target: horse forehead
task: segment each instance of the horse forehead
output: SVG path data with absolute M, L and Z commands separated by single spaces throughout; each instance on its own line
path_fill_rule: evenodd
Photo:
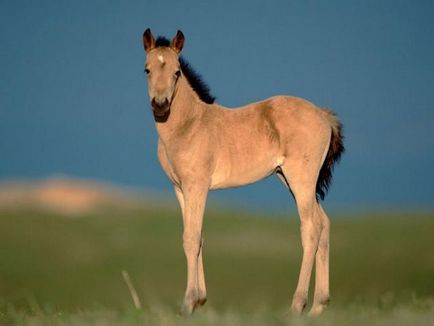
M 176 54 L 172 50 L 164 48 L 158 49 L 159 48 L 155 49 L 155 52 L 149 54 L 149 58 L 147 59 L 151 62 L 155 62 L 161 65 L 172 65 L 176 63 L 177 59 L 178 59 Z

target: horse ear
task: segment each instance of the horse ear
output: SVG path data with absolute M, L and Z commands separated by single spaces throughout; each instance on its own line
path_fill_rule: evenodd
M 185 37 L 184 39 L 184 34 L 179 30 L 178 29 L 176 36 L 172 39 L 171 44 L 172 49 L 173 49 L 178 53 L 180 53 L 182 50 L 184 43 Z
M 154 48 L 155 46 L 155 39 L 150 29 L 148 28 L 144 31 L 143 36 L 143 42 L 145 51 L 148 52 Z

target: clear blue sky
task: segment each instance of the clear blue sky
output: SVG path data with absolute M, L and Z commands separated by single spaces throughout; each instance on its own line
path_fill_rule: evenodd
M 296 95 L 336 111 L 344 122 L 347 152 L 335 172 L 335 180 L 326 202 L 332 205 L 347 207 L 394 206 L 433 207 L 434 199 L 434 1 L 428 1 L 181 1 L 1 1 L 0 10 L 0 181 L 17 178 L 38 178 L 58 173 L 165 191 L 171 188 L 156 159 L 157 136 L 148 102 L 143 66 L 144 56 L 141 38 L 143 30 L 149 26 L 155 34 L 171 36 L 180 28 L 186 36 L 184 55 L 208 82 L 219 103 L 231 108 L 278 94 Z M 282 207 L 291 203 L 291 199 L 276 177 L 254 186 L 219 192 L 217 196 L 247 205 Z

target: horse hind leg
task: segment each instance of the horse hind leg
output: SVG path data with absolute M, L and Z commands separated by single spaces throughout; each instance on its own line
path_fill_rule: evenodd
M 314 262 L 320 238 L 321 230 L 321 221 L 317 212 L 317 204 L 315 192 L 318 167 L 312 166 L 306 166 L 305 162 L 299 161 L 287 162 L 277 170 L 277 174 L 292 192 L 296 202 L 300 220 L 300 227 L 303 256 L 299 276 L 297 287 L 293 297 L 291 309 L 294 314 L 300 314 L 304 309 L 307 303 L 309 283 Z
M 203 249 L 203 237 L 202 235 L 201 239 L 199 251 L 198 262 L 198 299 L 197 304 L 201 306 L 203 306 L 207 301 L 207 296 L 205 279 L 204 272 L 202 255 Z
M 330 299 L 329 284 L 329 245 L 330 223 L 329 219 L 319 203 L 317 205 L 317 213 L 321 221 L 321 226 L 322 226 L 316 258 L 315 264 L 316 268 L 315 277 L 315 288 L 313 305 L 309 313 L 310 315 L 315 316 L 321 314 L 328 305 Z

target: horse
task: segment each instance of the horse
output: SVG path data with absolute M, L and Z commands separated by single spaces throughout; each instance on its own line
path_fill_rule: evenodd
M 203 245 L 202 227 L 207 195 L 210 190 L 242 186 L 256 182 L 273 174 L 277 175 L 295 199 L 300 220 L 300 228 L 303 253 L 297 286 L 292 299 L 291 310 L 294 314 L 301 314 L 307 303 L 309 283 L 314 262 L 316 267 L 314 299 L 310 314 L 318 316 L 329 304 L 329 244 L 330 222 L 320 203 L 329 188 L 335 163 L 339 161 L 344 149 L 341 123 L 332 111 L 320 108 L 302 98 L 286 96 L 276 96 L 235 109 L 226 108 L 216 103 L 207 86 L 191 66 L 181 55 L 185 39 L 184 35 L 179 29 L 171 41 L 164 37 L 155 38 L 149 28 L 143 32 L 143 43 L 146 56 L 144 70 L 147 76 L 149 97 L 158 136 L 158 157 L 162 168 L 172 183 L 182 212 L 183 222 L 183 247 L 187 263 L 187 284 L 181 310 L 182 314 L 189 315 L 199 306 L 205 304 L 207 297 L 202 257 Z

